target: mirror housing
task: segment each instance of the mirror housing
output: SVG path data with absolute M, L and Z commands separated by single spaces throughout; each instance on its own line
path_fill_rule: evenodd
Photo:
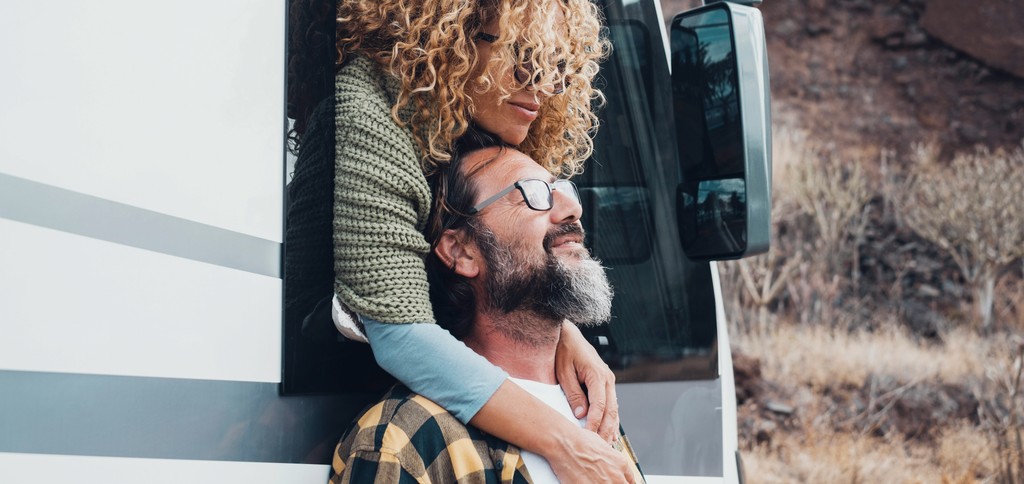
M 695 260 L 717 260 L 736 259 L 766 252 L 769 247 L 771 219 L 771 122 L 769 77 L 762 16 L 756 8 L 719 1 L 676 15 L 671 24 L 671 56 L 672 86 L 679 158 L 683 181 L 677 188 L 677 217 L 682 247 L 689 258 Z

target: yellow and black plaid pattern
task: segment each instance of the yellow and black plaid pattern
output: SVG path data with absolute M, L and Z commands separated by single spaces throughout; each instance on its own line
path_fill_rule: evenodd
M 381 400 L 363 413 L 337 446 L 331 469 L 330 484 L 379 482 L 396 483 L 531 483 L 517 448 L 462 423 L 440 406 L 399 384 L 393 387 Z
M 528 483 L 532 482 L 517 447 L 487 434 L 473 427 L 464 425 L 440 406 L 398 384 L 391 389 L 381 400 L 362 414 L 353 428 L 349 430 L 338 445 L 333 459 L 330 480 L 331 484 L 380 482 L 393 483 Z M 637 462 L 631 448 L 623 436 L 620 440 L 623 444 L 620 449 L 633 463 Z M 637 483 L 644 482 L 637 466 Z

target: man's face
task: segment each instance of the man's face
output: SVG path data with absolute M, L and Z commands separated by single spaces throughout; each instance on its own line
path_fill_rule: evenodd
M 583 244 L 583 231 L 579 221 L 583 209 L 571 194 L 556 190 L 552 192 L 552 208 L 548 212 L 530 209 L 517 189 L 480 211 L 473 221 L 475 240 L 485 262 L 480 274 L 484 283 L 488 308 L 505 314 L 518 309 L 529 309 L 558 322 L 566 318 L 578 324 L 598 324 L 610 319 L 611 289 L 600 263 L 592 258 Z M 514 150 L 506 151 L 471 176 L 476 189 L 478 203 L 520 180 L 531 178 L 552 181 L 553 177 L 526 155 Z M 487 156 L 471 158 L 471 162 L 493 158 L 495 152 Z M 470 163 L 466 172 L 472 173 L 474 163 Z

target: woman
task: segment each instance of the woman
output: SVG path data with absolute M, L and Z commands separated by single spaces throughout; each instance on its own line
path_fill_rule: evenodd
M 449 159 L 453 142 L 472 122 L 522 150 L 555 174 L 576 174 L 592 149 L 590 136 L 597 123 L 590 105 L 601 97 L 590 85 L 608 45 L 601 39 L 597 8 L 587 0 L 424 0 L 420 2 L 341 0 L 338 9 L 337 52 L 342 66 L 335 80 L 334 272 L 339 320 L 356 315 L 361 326 L 348 324 L 347 335 L 364 329 L 379 364 L 415 391 L 441 404 L 457 417 L 514 444 L 544 456 L 562 481 L 619 482 L 632 478 L 627 463 L 594 433 L 583 431 L 509 381 L 506 374 L 471 351 L 434 324 L 401 324 L 434 322 L 422 260 L 430 247 L 422 235 L 433 199 L 425 178 Z M 558 377 L 578 417 L 588 414 L 588 427 L 611 439 L 618 429 L 613 376 L 573 325 L 565 325 L 558 352 Z M 588 387 L 590 409 L 579 382 Z

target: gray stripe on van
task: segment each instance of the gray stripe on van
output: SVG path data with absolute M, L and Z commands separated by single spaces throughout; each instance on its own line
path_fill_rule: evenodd
M 0 217 L 97 239 L 273 277 L 280 277 L 280 243 L 196 222 L 9 175 L 0 173 Z
M 340 396 L 279 396 L 277 383 L 260 383 L 12 371 L 0 371 L 0 452 L 263 462 L 328 464 L 339 437 L 359 410 L 372 399 L 371 395 L 354 393 Z

